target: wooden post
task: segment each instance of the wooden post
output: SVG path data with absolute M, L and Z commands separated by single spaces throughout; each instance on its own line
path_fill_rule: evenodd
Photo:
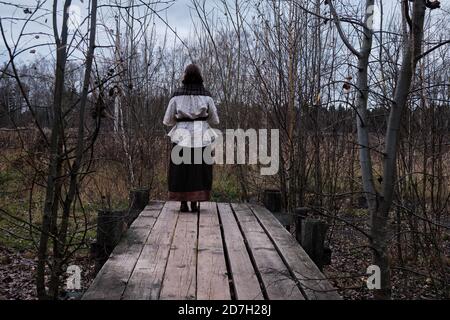
M 264 190 L 263 202 L 264 206 L 273 214 L 289 232 L 292 224 L 292 217 L 285 212 L 283 212 L 282 199 L 282 195 L 281 191 L 277 190 Z
M 363 195 L 358 197 L 358 208 L 363 209 L 368 209 L 368 205 L 366 197 Z
M 325 236 L 328 228 L 327 224 L 319 220 L 308 218 L 302 221 L 301 244 L 304 249 L 317 266 L 322 270 L 325 263 L 324 258 L 324 246 Z
M 308 216 L 309 208 L 304 207 L 300 207 L 295 209 L 295 217 L 296 233 L 296 237 L 297 241 L 301 244 L 302 240 L 302 228 L 303 228 L 302 224 L 303 220 L 307 218 Z
M 293 220 L 291 215 L 284 213 L 272 213 L 283 226 L 289 231 L 291 230 L 291 227 L 293 223 Z
M 92 251 L 95 251 L 96 271 L 98 272 L 109 257 L 120 240 L 122 235 L 126 230 L 126 219 L 127 211 L 119 211 L 103 210 L 98 212 L 97 229 L 97 241 Z
M 130 195 L 129 199 L 130 203 L 129 213 L 127 218 L 127 222 L 128 226 L 132 226 L 131 225 L 145 208 L 149 203 L 150 191 L 149 189 L 136 189 L 130 191 Z
M 327 247 L 324 248 L 323 260 L 323 264 L 324 266 L 328 266 L 331 265 L 332 252 L 331 248 Z
M 282 196 L 281 191 L 277 190 L 265 190 L 264 192 L 263 203 L 266 208 L 273 213 L 277 213 L 282 212 Z

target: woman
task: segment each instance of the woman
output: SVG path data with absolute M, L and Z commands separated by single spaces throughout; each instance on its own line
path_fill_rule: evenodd
M 169 187 L 169 201 L 181 201 L 180 212 L 189 212 L 188 202 L 191 202 L 191 212 L 200 212 L 200 202 L 209 201 L 212 187 L 213 169 L 210 161 L 205 161 L 205 150 L 210 152 L 215 136 L 209 125 L 219 125 L 219 120 L 217 110 L 210 93 L 205 89 L 201 72 L 198 66 L 191 64 L 185 70 L 182 87 L 175 91 L 169 103 L 164 119 L 164 126 L 175 126 L 168 135 L 171 139 L 173 146 L 169 169 L 168 183 Z M 180 164 L 179 159 L 184 159 Z M 195 156 L 201 154 L 201 157 Z

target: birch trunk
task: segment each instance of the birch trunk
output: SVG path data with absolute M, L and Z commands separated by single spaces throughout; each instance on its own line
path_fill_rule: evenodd
M 389 117 L 386 135 L 384 156 L 383 163 L 383 181 L 380 205 L 372 215 L 371 233 L 372 237 L 371 244 L 374 250 L 374 263 L 380 267 L 381 271 L 381 289 L 377 292 L 376 296 L 381 299 L 390 298 L 390 291 L 391 287 L 389 261 L 387 242 L 387 224 L 394 194 L 396 174 L 397 170 L 397 153 L 399 137 L 399 133 L 402 116 L 407 105 L 407 101 L 417 64 L 418 57 L 421 55 L 424 26 L 425 14 L 426 9 L 425 0 L 415 0 L 413 6 L 413 12 L 411 28 L 403 51 L 403 58 L 399 76 Z

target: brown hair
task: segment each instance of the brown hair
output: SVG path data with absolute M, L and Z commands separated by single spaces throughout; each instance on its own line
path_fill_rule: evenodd
M 195 64 L 191 64 L 186 67 L 185 72 L 184 78 L 182 82 L 184 85 L 188 85 L 195 84 L 202 85 L 204 83 L 200 68 L 196 65 Z

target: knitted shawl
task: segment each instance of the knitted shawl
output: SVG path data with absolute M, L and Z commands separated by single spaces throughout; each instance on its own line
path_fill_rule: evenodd
M 199 96 L 207 96 L 211 97 L 211 93 L 207 90 L 205 88 L 203 84 L 187 84 L 189 85 L 184 85 L 181 87 L 175 90 L 174 95 L 173 93 L 172 97 L 181 96 L 186 96 L 186 95 L 190 96 L 194 95 Z

